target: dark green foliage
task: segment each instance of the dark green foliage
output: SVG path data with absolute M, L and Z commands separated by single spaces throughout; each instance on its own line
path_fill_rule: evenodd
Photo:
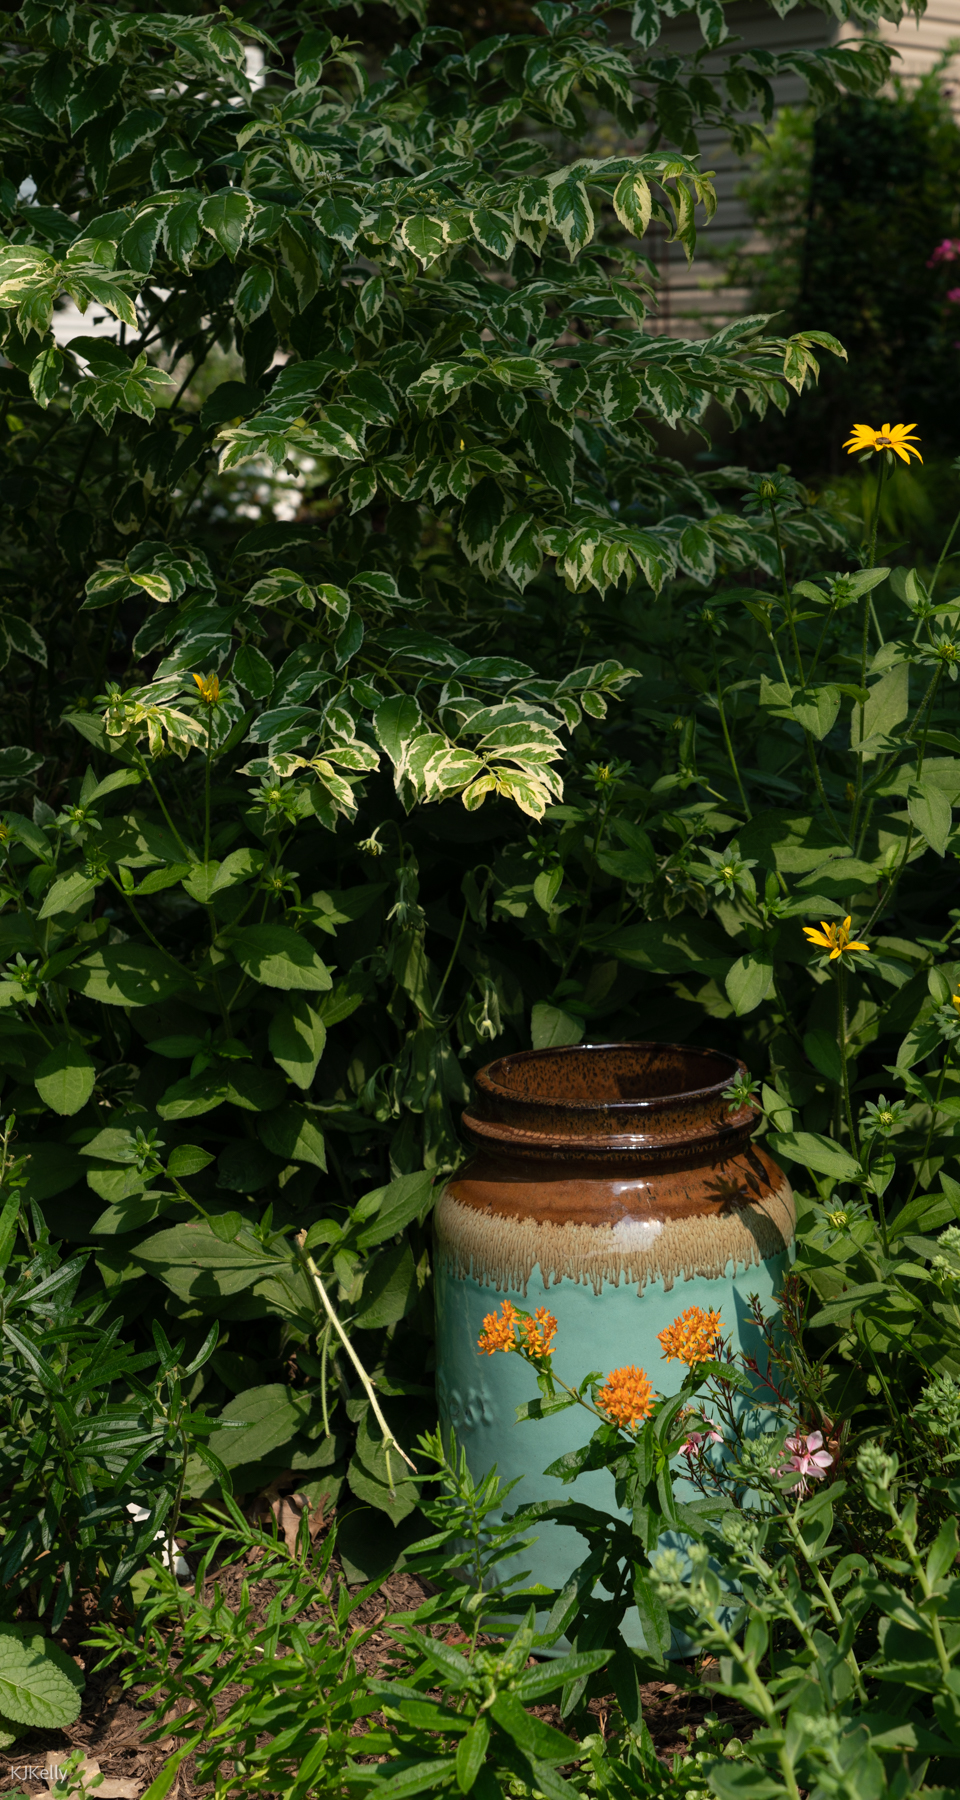
M 774 460 L 786 456 L 797 474 L 836 473 L 843 465 L 842 444 L 853 421 L 917 421 L 928 453 L 956 448 L 951 423 L 960 407 L 960 312 L 945 300 L 950 269 L 927 266 L 938 243 L 960 231 L 960 134 L 938 71 L 913 88 L 898 86 L 893 95 L 870 98 L 852 96 L 814 118 L 800 113 L 777 125 L 766 153 L 743 190 L 752 216 L 773 241 L 773 251 L 759 259 L 756 283 L 748 256 L 737 258 L 736 277 L 755 287 L 757 303 L 769 310 L 783 308 L 782 322 L 797 330 L 814 323 L 834 333 L 845 346 L 849 361 L 826 369 L 818 393 L 793 406 L 782 428 L 773 421 L 745 433 L 745 454 Z

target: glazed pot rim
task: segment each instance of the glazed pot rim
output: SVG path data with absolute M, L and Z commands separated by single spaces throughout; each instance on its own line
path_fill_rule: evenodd
M 719 1102 L 737 1074 L 746 1075 L 745 1063 L 729 1053 L 709 1048 L 691 1047 L 664 1040 L 630 1040 L 610 1043 L 553 1046 L 511 1053 L 485 1066 L 474 1077 L 480 1096 L 521 1106 L 525 1104 L 552 1111 L 586 1115 L 635 1114 L 639 1111 L 653 1113 L 667 1108 Z M 718 1081 L 703 1086 L 643 1097 L 586 1099 L 525 1093 L 497 1078 L 500 1072 L 521 1065 L 553 1062 L 582 1055 L 586 1050 L 598 1055 L 646 1050 L 660 1053 L 673 1051 L 683 1058 L 702 1058 L 714 1061 L 725 1070 Z

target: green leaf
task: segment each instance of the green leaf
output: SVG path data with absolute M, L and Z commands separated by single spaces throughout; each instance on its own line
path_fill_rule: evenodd
M 394 1324 L 404 1317 L 416 1300 L 419 1288 L 412 1250 L 408 1241 L 386 1247 L 365 1270 L 362 1296 L 353 1323 L 360 1329 L 375 1329 Z
M 359 1249 L 365 1251 L 404 1229 L 414 1218 L 423 1221 L 431 1207 L 433 1194 L 433 1174 L 431 1170 L 423 1170 L 397 1178 L 386 1187 L 364 1195 L 353 1216 L 368 1219 L 375 1207 L 379 1207 L 375 1218 L 359 1232 L 356 1241 Z
M 321 231 L 327 236 L 336 239 L 348 250 L 352 249 L 361 228 L 362 216 L 360 208 L 347 195 L 328 195 L 317 210 L 316 219 Z
M 907 797 L 908 811 L 911 823 L 938 856 L 944 857 L 952 829 L 952 808 L 950 799 L 943 789 L 927 778 L 923 778 L 918 782 L 911 782 Z
M 573 496 L 574 452 L 573 442 L 562 429 L 549 419 L 546 407 L 539 401 L 529 401 L 519 429 L 534 467 L 544 480 L 570 502 Z
M 456 1759 L 456 1780 L 460 1791 L 465 1794 L 470 1792 L 483 1766 L 490 1737 L 490 1727 L 486 1718 L 480 1715 L 468 1729 L 457 1748 Z
M 58 1114 L 65 1116 L 75 1114 L 87 1103 L 95 1086 L 96 1070 L 86 1053 L 74 1043 L 56 1047 L 38 1065 L 34 1078 L 36 1088 L 45 1104 Z
M 306 999 L 298 998 L 282 1007 L 272 1018 L 269 1029 L 269 1047 L 273 1058 L 293 1082 L 303 1090 L 310 1089 L 325 1043 L 326 1027 Z
M 60 978 L 65 984 L 88 998 L 108 1005 L 139 1007 L 167 1000 L 190 985 L 190 976 L 174 959 L 155 947 L 128 942 L 97 951 L 70 967 Z
M 835 1034 L 823 1029 L 819 1029 L 805 1034 L 803 1041 L 805 1052 L 816 1069 L 828 1079 L 838 1085 L 842 1083 L 843 1061 L 839 1045 Z
M 569 174 L 551 186 L 551 206 L 553 221 L 560 233 L 572 261 L 593 236 L 594 220 L 592 209 L 583 183 Z
M 392 1491 L 385 1483 L 378 1480 L 366 1469 L 357 1457 L 353 1457 L 348 1467 L 347 1477 L 350 1489 L 358 1499 L 384 1513 L 396 1525 L 409 1515 L 418 1504 L 419 1490 L 413 1481 L 400 1479 L 400 1471 L 406 1467 L 395 1450 L 391 1456 L 395 1485 Z M 422 1778 L 413 1785 L 400 1774 L 376 1784 L 376 1794 L 394 1796 L 394 1800 L 401 1800 L 401 1796 L 418 1794 L 426 1788 L 438 1785 L 441 1778 L 437 1771 L 449 1772 L 453 1767 L 453 1758 L 419 1766 Z M 416 1771 L 408 1769 L 406 1776 L 412 1776 Z
M 332 979 L 325 965 L 303 936 L 287 926 L 265 924 L 242 927 L 229 934 L 228 941 L 239 964 L 250 978 L 266 986 L 284 990 L 324 991 L 332 988 Z
M 309 1419 L 311 1408 L 310 1397 L 302 1391 L 278 1382 L 241 1391 L 227 1403 L 220 1415 L 220 1424 L 232 1428 L 215 1431 L 208 1440 L 213 1451 L 228 1468 L 269 1460 L 277 1462 L 276 1452 L 291 1443 Z
M 95 893 L 99 884 L 98 878 L 87 873 L 85 869 L 78 869 L 60 877 L 53 883 L 46 896 L 37 916 L 41 920 L 64 913 L 71 913 L 81 910 Z
M 195 1145 L 183 1145 L 175 1148 L 168 1157 L 167 1168 L 169 1175 L 177 1179 L 184 1179 L 200 1171 L 211 1163 L 214 1159 L 210 1153 Z
M 402 762 L 407 744 L 423 728 L 421 710 L 413 696 L 399 695 L 386 701 L 377 708 L 374 717 L 374 725 L 379 742 L 395 766 Z
M 270 1252 L 244 1231 L 236 1242 L 222 1243 L 203 1221 L 162 1231 L 137 1246 L 131 1256 L 165 1283 L 179 1298 L 223 1316 L 228 1308 L 232 1317 L 262 1318 L 268 1311 L 304 1322 L 312 1329 L 316 1314 L 315 1299 L 292 1253 L 282 1247 Z
M 323 1134 L 302 1106 L 292 1102 L 276 1110 L 262 1114 L 258 1123 L 259 1135 L 265 1147 L 286 1162 L 295 1161 L 303 1162 L 325 1171 L 327 1167 Z
M 248 194 L 234 188 L 227 188 L 206 198 L 201 204 L 199 210 L 199 221 L 204 231 L 211 235 L 233 261 L 240 250 L 253 210 L 253 202 Z
M 559 1007 L 543 1002 L 538 1002 L 533 1006 L 531 1014 L 531 1037 L 532 1047 L 537 1050 L 549 1047 L 581 1043 L 585 1029 L 585 1022 Z
M 439 220 L 424 214 L 416 214 L 404 222 L 401 231 L 401 238 L 425 269 L 443 253 L 445 246 L 443 227 Z
M 647 180 L 639 170 L 634 170 L 622 177 L 614 193 L 614 208 L 618 218 L 625 228 L 638 238 L 644 235 L 650 223 L 652 212 L 652 194 Z
M 868 698 L 864 706 L 863 741 L 860 737 L 860 707 L 854 704 L 851 715 L 851 748 L 855 751 L 859 749 L 861 742 L 882 734 L 888 734 L 908 716 L 910 665 L 904 661 L 883 677 L 869 689 Z
M 776 1156 L 782 1154 L 816 1172 L 841 1180 L 857 1180 L 860 1174 L 860 1165 L 854 1157 L 831 1139 L 807 1132 L 770 1133 L 766 1140 Z
M 31 367 L 29 374 L 30 390 L 38 404 L 45 409 L 59 392 L 64 363 L 63 352 L 52 346 L 43 350 Z
M 274 276 L 272 270 L 257 263 L 245 270 L 238 286 L 234 301 L 234 311 L 241 325 L 248 326 L 265 312 L 270 304 L 274 290 Z
M 732 965 L 725 978 L 726 993 L 738 1017 L 755 1010 L 769 994 L 772 989 L 774 977 L 774 966 L 771 959 L 765 956 L 748 954 L 740 957 Z
M 0 1625 L 0 1713 L 19 1724 L 46 1731 L 61 1729 L 73 1723 L 79 1713 L 83 1678 L 75 1663 L 56 1643 L 26 1627 L 5 1623 Z
M 254 698 L 267 698 L 272 691 L 274 683 L 274 671 L 268 659 L 253 645 L 245 644 L 238 649 L 234 659 L 233 670 L 234 677 Z

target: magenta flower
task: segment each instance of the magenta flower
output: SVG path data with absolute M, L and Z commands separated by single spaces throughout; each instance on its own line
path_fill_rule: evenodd
M 953 239 L 945 238 L 934 250 L 927 263 L 927 267 L 935 267 L 938 263 L 955 261 L 960 257 L 960 239 Z
M 806 1435 L 802 1434 L 786 1438 L 784 1449 L 790 1455 L 783 1472 L 795 1471 L 801 1476 L 797 1487 L 801 1493 L 806 1492 L 810 1482 L 822 1480 L 826 1471 L 833 1463 L 834 1457 L 823 1448 L 823 1434 L 817 1431 Z
M 956 304 L 960 304 L 960 287 L 957 287 L 947 291 L 946 297 L 947 301 Z
M 703 1420 L 703 1424 L 710 1429 L 703 1432 L 691 1431 L 680 1450 L 680 1454 L 686 1457 L 691 1461 L 700 1454 L 702 1450 L 715 1443 L 723 1442 L 722 1434 L 715 1429 L 713 1421 Z

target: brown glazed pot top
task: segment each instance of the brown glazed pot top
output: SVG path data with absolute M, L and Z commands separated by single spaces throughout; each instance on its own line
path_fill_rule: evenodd
M 506 1056 L 480 1070 L 476 1078 L 478 1101 L 463 1114 L 463 1127 L 477 1145 L 490 1154 L 542 1158 L 620 1160 L 623 1152 L 646 1161 L 722 1149 L 728 1152 L 748 1142 L 758 1117 L 750 1106 L 731 1113 L 723 1094 L 745 1065 L 725 1053 L 667 1043 L 641 1042 L 623 1044 L 558 1047 Z
M 664 1042 L 562 1047 L 514 1054 L 490 1064 L 476 1076 L 477 1102 L 463 1114 L 463 1126 L 479 1153 L 448 1182 L 448 1200 L 491 1217 L 537 1220 L 554 1224 L 614 1227 L 620 1221 L 720 1217 L 767 1205 L 790 1191 L 781 1170 L 761 1145 L 750 1142 L 758 1115 L 748 1106 L 731 1113 L 724 1092 L 744 1065 L 725 1053 Z

